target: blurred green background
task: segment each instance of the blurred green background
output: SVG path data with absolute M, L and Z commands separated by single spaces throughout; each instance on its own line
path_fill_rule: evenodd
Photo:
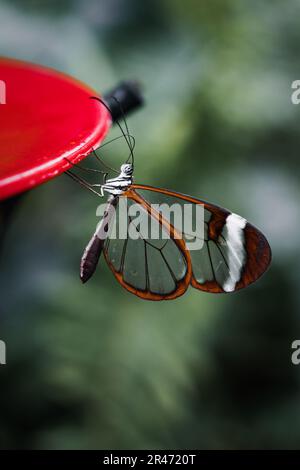
M 147 105 L 127 120 L 136 141 L 136 182 L 165 187 L 197 196 L 231 209 L 257 225 L 268 236 L 273 252 L 272 266 L 261 280 L 246 290 L 230 295 L 210 295 L 191 289 L 179 300 L 158 303 L 146 302 L 128 293 L 119 286 L 102 259 L 95 277 L 83 287 L 79 280 L 78 270 L 81 253 L 96 225 L 95 212 L 98 200 L 63 175 L 31 191 L 18 206 L 4 242 L 0 264 L 0 338 L 7 342 L 7 365 L 0 367 L 0 448 L 56 449 L 95 448 L 99 449 L 136 448 L 185 449 L 300 448 L 300 368 L 291 364 L 291 342 L 300 338 L 299 239 L 300 224 L 299 187 L 300 107 L 291 104 L 291 82 L 299 78 L 300 6 L 298 0 L 268 1 L 213 0 L 209 2 L 169 0 L 81 0 L 39 1 L 12 0 L 0 2 L 0 54 L 44 64 L 68 73 L 86 82 L 100 92 L 106 92 L 121 79 L 134 78 L 143 82 Z M 104 155 L 112 164 L 119 162 L 127 151 L 125 143 L 108 145 Z

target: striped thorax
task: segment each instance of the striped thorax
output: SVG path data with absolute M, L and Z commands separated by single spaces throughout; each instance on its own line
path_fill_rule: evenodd
M 120 174 L 115 178 L 108 179 L 101 187 L 101 191 L 104 191 L 114 196 L 118 196 L 125 192 L 132 185 L 133 181 L 133 164 L 122 164 L 120 170 Z

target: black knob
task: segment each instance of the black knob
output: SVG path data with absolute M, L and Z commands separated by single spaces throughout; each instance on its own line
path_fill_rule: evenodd
M 123 81 L 118 84 L 114 89 L 103 95 L 103 100 L 107 105 L 110 110 L 112 117 L 113 121 L 120 119 L 123 115 L 127 115 L 134 110 L 142 106 L 144 101 L 141 91 L 141 87 L 139 83 L 135 81 Z

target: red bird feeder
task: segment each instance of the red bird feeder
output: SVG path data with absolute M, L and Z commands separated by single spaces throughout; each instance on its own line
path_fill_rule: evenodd
M 97 101 L 89 98 L 98 94 L 84 84 L 68 76 L 48 68 L 20 61 L 4 58 L 0 60 L 0 201 L 32 188 L 62 173 L 71 167 L 70 163 L 77 163 L 89 154 L 93 148 L 97 148 L 108 132 L 113 120 L 118 118 L 120 113 L 111 99 L 112 95 L 117 97 L 122 106 L 122 112 L 126 113 L 141 104 L 142 100 L 136 84 L 125 82 L 103 98 L 111 110 L 111 113 Z

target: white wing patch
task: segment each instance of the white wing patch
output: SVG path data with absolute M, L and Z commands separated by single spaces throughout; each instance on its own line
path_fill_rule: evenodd
M 244 267 L 246 258 L 246 251 L 244 245 L 244 231 L 247 221 L 243 218 L 236 214 L 233 213 L 226 217 L 226 222 L 222 232 L 227 244 L 228 272 L 228 276 L 223 285 L 223 290 L 226 292 L 231 292 L 235 290 L 236 283 L 240 280 L 243 267 Z

